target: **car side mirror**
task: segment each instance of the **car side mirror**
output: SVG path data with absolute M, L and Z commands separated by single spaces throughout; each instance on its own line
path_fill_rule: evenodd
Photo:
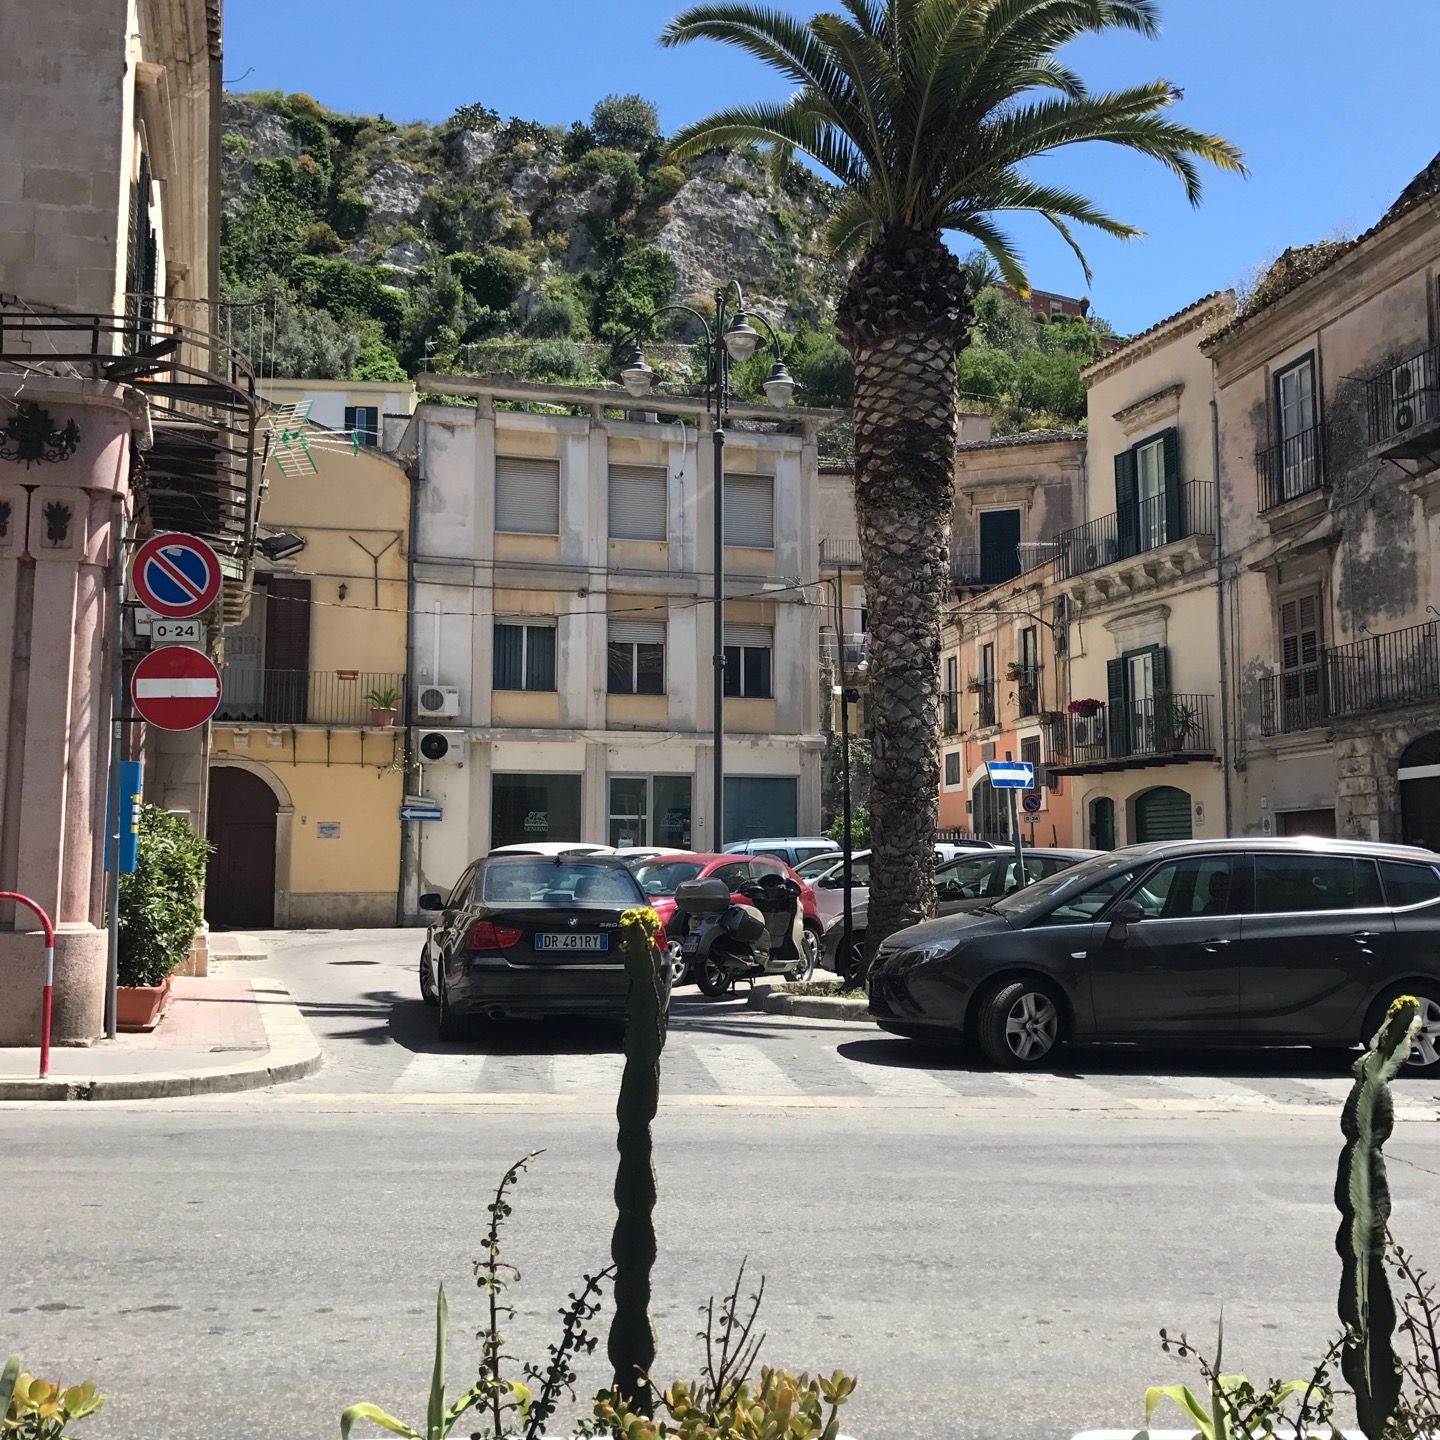
M 1109 939 L 1122 942 L 1128 938 L 1128 927 L 1143 920 L 1145 916 L 1142 908 L 1137 901 L 1129 900 L 1118 903 L 1110 917 Z
M 419 895 L 418 906 L 421 911 L 428 912 L 438 912 L 444 909 L 442 896 L 434 891 Z

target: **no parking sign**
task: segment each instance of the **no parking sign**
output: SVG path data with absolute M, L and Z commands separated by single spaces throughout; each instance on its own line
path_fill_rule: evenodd
M 132 561 L 131 578 L 137 596 L 146 607 L 161 616 L 178 620 L 199 615 L 213 604 L 220 593 L 222 578 L 218 555 L 205 541 L 193 536 L 175 533 L 166 533 L 150 537 L 139 546 Z

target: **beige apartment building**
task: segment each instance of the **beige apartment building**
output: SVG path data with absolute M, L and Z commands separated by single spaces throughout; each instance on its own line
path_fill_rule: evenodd
M 1224 292 L 1203 297 L 1087 367 L 1088 457 L 1084 521 L 1055 536 L 1056 596 L 1065 613 L 1070 696 L 1051 774 L 1070 777 L 1074 843 L 1102 848 L 1140 841 L 1224 835 L 1227 827 L 1222 764 L 1224 738 L 1217 574 L 1217 515 L 1210 362 L 1200 347 L 1205 336 L 1234 316 L 1234 295 Z
M 407 823 L 407 890 L 445 889 L 473 857 L 501 844 L 563 840 L 705 849 L 748 835 L 812 833 L 820 821 L 821 757 L 816 521 L 817 432 L 832 412 L 733 406 L 725 454 L 725 834 L 713 822 L 712 446 L 701 399 L 655 395 L 643 413 L 616 391 L 461 377 L 422 376 L 420 389 L 473 401 L 468 406 L 421 404 L 405 445 L 417 474 L 412 653 L 414 785 L 441 815 Z
M 1228 669 L 1234 680 L 1233 802 L 1236 831 L 1266 834 L 1317 833 L 1440 844 L 1440 440 L 1440 162 L 1437 157 L 1369 231 L 1354 240 L 1285 252 L 1241 315 L 1205 344 L 1215 366 L 1220 418 Z

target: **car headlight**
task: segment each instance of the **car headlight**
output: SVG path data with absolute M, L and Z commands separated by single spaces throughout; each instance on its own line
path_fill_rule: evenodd
M 962 943 L 953 936 L 937 936 L 917 945 L 907 947 L 907 957 L 912 963 L 919 964 L 946 958 L 954 953 Z

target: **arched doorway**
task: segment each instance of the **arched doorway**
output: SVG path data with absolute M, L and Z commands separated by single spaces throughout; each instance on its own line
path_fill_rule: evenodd
M 1173 786 L 1159 786 L 1142 793 L 1134 799 L 1134 837 L 1137 843 L 1192 839 L 1191 802 L 1188 792 Z
M 993 839 L 1006 839 L 1009 835 L 1008 799 L 993 787 L 987 777 L 982 779 L 973 787 L 971 805 L 971 831 L 975 836 Z
M 270 928 L 274 925 L 275 905 L 277 796 L 261 778 L 237 766 L 216 766 L 210 770 L 207 838 L 214 848 L 208 864 L 206 887 L 206 919 L 213 928 Z
M 1115 848 L 1116 841 L 1114 800 L 1106 795 L 1094 799 L 1090 805 L 1089 828 L 1089 847 L 1098 850 L 1110 850 Z
M 1412 742 L 1401 755 L 1397 772 L 1400 792 L 1403 842 L 1433 849 L 1440 843 L 1440 733 L 1432 733 Z

